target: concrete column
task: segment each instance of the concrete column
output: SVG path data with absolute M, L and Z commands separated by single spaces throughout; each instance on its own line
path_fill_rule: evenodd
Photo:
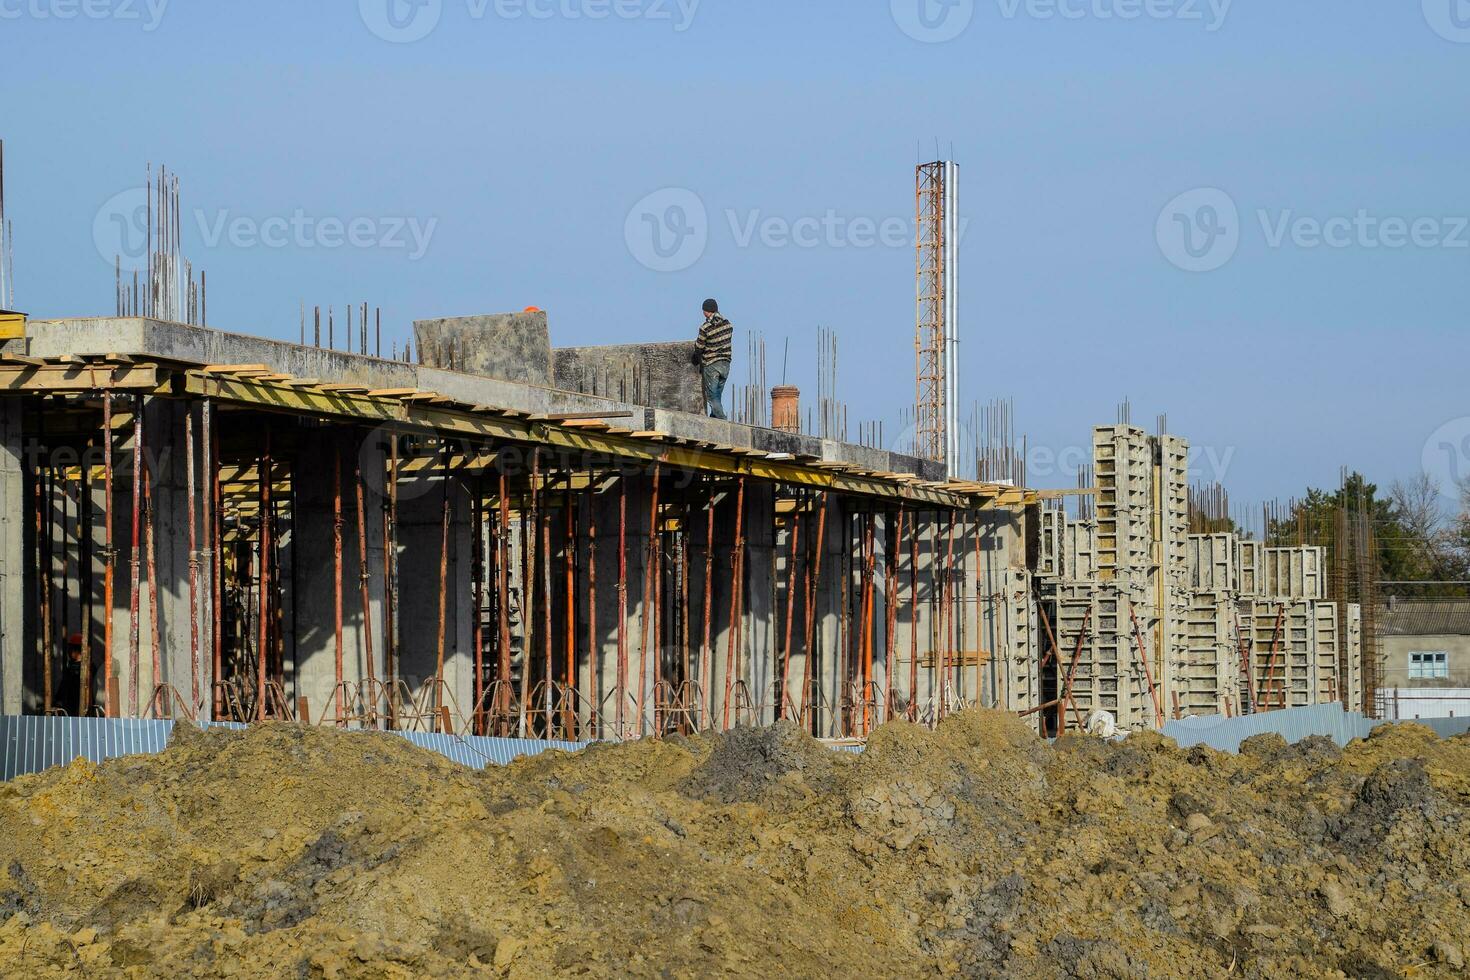
M 23 450 L 22 399 L 0 395 L 0 713 L 19 716 L 23 709 L 23 673 L 27 652 L 25 622 L 26 618 L 25 533 L 25 483 L 23 471 Z
M 184 448 L 186 403 L 151 396 L 143 402 L 143 461 L 151 482 L 154 552 L 157 582 L 149 581 L 147 509 L 139 502 L 139 548 L 134 554 L 131 544 L 133 430 L 130 417 L 118 433 L 118 463 L 114 475 L 114 533 L 118 542 L 115 582 L 114 631 L 114 670 L 120 698 L 117 714 L 123 717 L 173 717 L 181 700 L 185 704 L 192 702 L 188 533 L 187 472 Z M 136 681 L 137 704 L 132 701 L 134 670 L 130 653 L 131 562 L 139 561 L 140 591 L 137 622 L 139 647 Z M 151 605 L 156 603 L 159 632 L 158 671 L 154 671 L 154 655 L 150 627 Z M 200 632 L 200 698 L 208 701 L 207 676 L 203 663 L 207 646 Z M 133 407 L 121 400 L 114 412 L 129 413 Z M 161 689 L 160 704 L 149 709 L 152 697 Z
M 294 613 L 287 625 L 295 656 L 295 696 L 307 698 L 312 718 L 335 719 L 336 685 L 336 581 L 334 484 L 340 472 L 342 527 L 343 680 L 345 717 L 363 714 L 372 695 L 361 687 L 369 677 L 367 648 L 371 646 L 372 674 L 380 683 L 386 676 L 384 661 L 382 494 L 383 453 L 379 441 L 362 442 L 351 432 L 318 429 L 305 432 L 293 469 L 294 509 L 289 548 L 283 549 L 283 577 L 292 584 L 291 600 L 285 604 Z M 362 471 L 369 602 L 364 611 L 355 467 Z M 376 709 L 381 713 L 386 706 L 379 702 Z
M 778 673 L 776 629 L 776 582 L 773 564 L 776 552 L 776 533 L 774 525 L 774 484 L 749 480 L 746 489 L 746 546 L 743 603 L 743 634 L 741 638 L 741 670 L 750 701 L 754 702 L 757 712 L 754 718 L 743 715 L 744 720 L 758 724 L 767 724 L 773 721 Z
M 465 726 L 473 709 L 472 558 L 471 497 L 461 477 L 451 474 L 447 481 L 450 519 L 447 554 L 443 548 L 443 506 L 445 485 L 436 468 L 400 482 L 397 532 L 399 677 L 425 702 L 424 693 L 433 686 L 438 656 L 441 555 L 447 561 L 444 644 L 444 704 L 450 708 L 456 732 Z M 536 614 L 522 603 L 522 616 Z M 375 656 L 380 649 L 375 640 Z

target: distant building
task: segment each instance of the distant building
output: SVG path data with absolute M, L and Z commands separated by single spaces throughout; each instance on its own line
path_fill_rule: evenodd
M 1385 718 L 1412 719 L 1416 717 L 1457 717 L 1470 714 L 1470 598 L 1412 598 L 1390 597 L 1380 609 L 1380 648 L 1379 715 Z

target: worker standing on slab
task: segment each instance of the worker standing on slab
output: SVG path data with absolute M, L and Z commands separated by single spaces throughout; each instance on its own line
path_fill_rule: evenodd
M 704 322 L 700 326 L 696 342 L 697 353 L 696 359 L 702 370 L 702 377 L 707 413 L 709 417 L 723 420 L 727 419 L 722 402 L 724 388 L 730 373 L 732 357 L 733 328 L 730 322 L 720 314 L 716 299 L 706 299 L 703 305 Z

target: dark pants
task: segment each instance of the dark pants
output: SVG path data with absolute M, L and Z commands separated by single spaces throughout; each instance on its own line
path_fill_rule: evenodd
M 723 391 L 728 378 L 731 365 L 729 361 L 723 361 L 703 365 L 702 372 L 707 415 L 717 419 L 727 419 L 722 403 Z

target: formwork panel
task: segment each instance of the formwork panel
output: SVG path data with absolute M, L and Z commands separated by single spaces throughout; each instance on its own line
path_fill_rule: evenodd
M 1160 435 L 1155 441 L 1158 447 L 1158 471 L 1161 482 L 1158 494 L 1162 533 L 1162 566 L 1169 587 L 1181 587 L 1186 583 L 1189 573 L 1189 538 L 1188 465 L 1189 443 L 1183 438 L 1170 435 Z
M 1237 566 L 1239 570 L 1239 591 L 1243 597 L 1258 597 L 1266 595 L 1264 585 L 1263 558 L 1264 544 L 1258 541 L 1241 539 L 1239 543 Z
M 1144 430 L 1128 425 L 1095 427 L 1093 451 L 1096 487 L 1098 558 L 1100 577 L 1105 580 L 1118 577 L 1126 578 L 1146 571 L 1152 560 L 1151 535 L 1149 526 L 1153 456 L 1148 437 Z
M 1322 601 L 1312 603 L 1315 623 L 1315 653 L 1317 669 L 1317 682 L 1316 699 L 1318 703 L 1327 703 L 1340 700 L 1344 693 L 1341 688 L 1339 655 L 1342 649 L 1338 618 L 1338 609 L 1335 603 Z
M 1044 578 L 1060 579 L 1065 576 L 1064 541 L 1065 530 L 1068 522 L 1065 512 L 1059 509 L 1042 509 L 1040 513 L 1039 529 L 1040 547 L 1037 573 Z
M 1291 548 L 1266 548 L 1263 552 L 1262 564 L 1264 572 L 1262 594 L 1271 598 L 1307 599 L 1324 599 L 1324 549 L 1316 545 Z
M 1230 592 L 1201 592 L 1193 595 L 1188 611 L 1185 642 L 1186 666 L 1179 679 L 1181 710 L 1186 713 L 1207 714 L 1236 713 L 1239 709 L 1240 701 L 1238 695 L 1240 672 L 1236 648 L 1235 603 Z
M 1037 641 L 1037 604 L 1028 573 L 1021 569 L 1007 569 L 1004 574 L 1005 595 L 1003 604 L 1005 649 L 1000 652 L 1005 669 L 1005 696 L 1007 710 L 1022 711 L 1034 708 L 1041 703 L 1039 665 L 1044 646 Z
M 1075 581 L 1096 580 L 1098 571 L 1097 550 L 1097 527 L 1094 521 L 1079 521 L 1069 520 L 1065 527 L 1063 540 L 1066 577 Z
M 1303 600 L 1256 600 L 1253 604 L 1251 639 L 1257 701 L 1257 710 L 1304 706 L 1315 702 L 1317 675 L 1315 655 L 1316 625 L 1311 602 Z
M 1240 541 L 1237 535 L 1228 533 L 1188 535 L 1189 587 L 1196 592 L 1240 592 Z

